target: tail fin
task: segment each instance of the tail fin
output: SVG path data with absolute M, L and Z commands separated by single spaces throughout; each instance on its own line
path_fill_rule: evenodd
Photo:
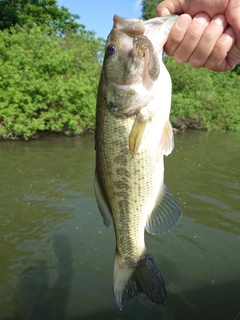
M 144 256 L 136 263 L 129 265 L 125 262 L 122 262 L 116 252 L 115 256 L 114 269 L 114 289 L 115 301 L 117 306 L 120 310 L 123 308 L 123 304 L 127 302 L 136 296 L 140 293 L 143 293 L 155 303 L 160 304 L 166 303 L 167 294 L 163 278 L 161 273 L 152 256 L 149 252 L 145 252 Z

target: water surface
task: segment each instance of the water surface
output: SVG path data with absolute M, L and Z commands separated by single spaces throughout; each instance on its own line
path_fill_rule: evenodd
M 131 320 L 138 319 L 188 320 L 207 319 L 231 320 L 240 318 L 240 133 L 211 133 L 195 131 L 175 134 L 175 151 L 165 159 L 165 181 L 169 188 L 181 204 L 183 215 L 181 222 L 172 232 L 161 237 L 146 235 L 146 242 L 163 274 L 168 292 L 168 303 L 163 306 L 156 305 L 141 295 L 125 306 L 122 313 L 115 308 L 112 289 L 113 258 L 115 249 L 114 231 L 112 227 L 105 228 L 95 202 L 93 188 L 94 156 L 94 147 L 93 136 L 70 138 L 59 136 L 44 136 L 32 141 L 0 141 L 1 186 L 0 205 L 0 319 L 62 320 L 121 319 Z

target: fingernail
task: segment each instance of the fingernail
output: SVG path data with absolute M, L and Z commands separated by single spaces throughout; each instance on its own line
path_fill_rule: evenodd
M 220 16 L 217 16 L 213 18 L 212 21 L 216 23 L 216 24 L 221 26 L 224 25 L 224 17 Z
M 176 27 L 181 31 L 186 31 L 188 28 L 190 24 L 192 19 L 191 18 L 191 17 L 185 14 L 183 15 L 181 15 L 178 19 L 176 23 Z
M 194 19 L 195 20 L 199 23 L 202 24 L 208 24 L 209 23 L 209 19 L 205 17 L 201 16 L 195 16 Z

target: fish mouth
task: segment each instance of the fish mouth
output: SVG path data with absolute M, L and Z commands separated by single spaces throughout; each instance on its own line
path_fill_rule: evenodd
M 146 21 L 134 19 L 126 19 L 114 16 L 114 26 L 107 40 L 108 44 L 115 44 L 118 49 L 116 57 L 111 66 L 109 77 L 106 76 L 107 89 L 106 90 L 106 99 L 110 109 L 113 113 L 128 117 L 135 114 L 150 103 L 157 88 L 158 78 L 160 74 L 160 68 L 164 43 L 166 42 L 169 30 L 178 16 L 171 16 L 156 18 Z
M 134 85 L 134 86 L 140 84 L 141 82 L 149 84 L 151 81 L 151 85 L 158 78 L 160 71 L 160 67 L 159 62 L 158 55 L 153 46 L 151 42 L 147 37 L 142 35 L 139 35 L 131 38 L 132 45 L 130 49 L 126 53 L 129 58 L 129 62 L 126 66 L 126 71 L 127 77 L 123 76 L 122 79 L 118 79 L 116 83 L 119 87 L 129 86 Z
M 120 114 L 123 114 L 128 117 L 134 115 L 142 108 L 147 105 L 152 98 L 153 94 L 152 89 L 160 73 L 160 67 L 157 53 L 156 53 L 152 44 L 145 36 L 140 35 L 131 38 L 132 45 L 129 51 L 125 51 L 125 54 L 129 59 L 125 66 L 127 78 L 124 73 L 121 78 L 116 80 L 109 85 L 108 90 L 107 99 L 112 110 Z M 129 36 L 127 36 L 128 45 L 129 43 Z

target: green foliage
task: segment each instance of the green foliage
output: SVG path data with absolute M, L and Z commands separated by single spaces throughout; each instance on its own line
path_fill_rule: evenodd
M 234 69 L 233 72 L 236 72 L 239 76 L 240 74 L 240 63 L 238 63 Z
M 24 27 L 20 32 L 17 27 L 10 30 L 0 31 L 0 137 L 11 138 L 22 136 L 27 139 L 35 134 L 40 130 L 47 130 L 57 132 L 64 132 L 68 134 L 80 134 L 87 128 L 94 128 L 95 110 L 95 104 L 98 81 L 100 74 L 100 65 L 98 61 L 98 51 L 101 43 L 93 37 L 92 33 L 85 31 L 63 37 L 57 37 L 49 27 L 40 27 L 36 25 L 29 29 Z
M 39 131 L 63 132 L 67 134 L 80 134 L 85 130 L 94 128 L 95 118 L 95 105 L 97 89 L 103 55 L 103 40 L 94 38 L 94 33 L 86 31 L 84 26 L 73 21 L 78 17 L 69 13 L 65 7 L 58 8 L 55 0 L 0 0 L 0 137 L 9 138 L 23 137 L 27 139 L 35 135 Z M 240 70 L 240 65 L 237 65 L 234 71 L 226 73 L 214 73 L 204 69 L 194 69 L 187 65 L 177 64 L 172 58 L 166 57 L 166 64 L 171 74 L 173 82 L 173 90 L 171 118 L 173 122 L 211 129 L 229 130 L 240 130 L 239 78 Z M 156 16 L 155 9 L 160 0 L 143 0 L 143 19 L 149 19 Z
M 59 33 L 76 32 L 79 28 L 81 29 L 85 27 L 75 22 L 80 16 L 69 13 L 68 9 L 64 7 L 58 8 L 56 0 L 0 0 L 0 30 L 8 29 L 13 26 L 17 24 L 20 26 L 24 26 L 28 25 L 30 27 L 33 25 L 46 25 L 50 26 Z
M 148 20 L 152 18 L 156 17 L 156 8 L 159 3 L 163 1 L 160 0 L 142 0 L 142 14 L 141 18 L 144 20 Z
M 167 57 L 164 59 L 172 78 L 173 88 L 172 101 L 171 120 L 176 124 L 181 125 L 185 123 L 189 126 L 200 128 L 205 128 L 209 130 L 215 129 L 220 130 L 240 130 L 240 102 L 239 97 L 240 77 L 234 72 L 217 73 L 204 69 L 195 69 L 187 64 L 177 64 L 173 58 Z

